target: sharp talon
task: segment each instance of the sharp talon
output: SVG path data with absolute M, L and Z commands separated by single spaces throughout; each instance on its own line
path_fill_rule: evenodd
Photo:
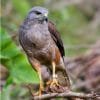
M 50 88 L 57 86 L 60 87 L 60 85 L 57 80 L 57 76 L 54 76 L 56 77 L 52 77 L 54 78 L 46 83 L 48 85 L 50 85 Z
M 59 87 L 60 86 L 57 80 L 58 79 L 53 79 L 51 83 L 50 84 L 50 88 L 57 86 Z
M 52 81 L 53 80 L 50 80 L 46 82 L 46 85 L 50 85 Z

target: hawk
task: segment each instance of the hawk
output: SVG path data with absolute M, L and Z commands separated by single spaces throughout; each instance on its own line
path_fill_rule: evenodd
M 64 60 L 63 58 L 65 54 L 64 49 L 63 43 L 60 36 L 59 32 L 57 31 L 55 26 L 52 22 L 48 20 L 48 10 L 45 8 L 36 6 L 31 9 L 28 14 L 20 28 L 19 33 L 19 40 L 22 47 L 26 53 L 27 56 L 29 61 L 32 66 L 37 72 L 39 76 L 40 81 L 40 85 L 39 94 L 41 94 L 41 93 L 44 89 L 42 75 L 41 69 L 42 71 L 42 65 L 44 65 L 51 71 L 52 75 L 52 79 L 51 79 L 46 83 L 49 83 L 51 88 L 52 87 L 53 87 L 61 85 L 70 87 L 68 86 L 70 85 L 68 75 L 65 69 Z M 44 75 L 46 74 L 44 73 L 43 73 Z

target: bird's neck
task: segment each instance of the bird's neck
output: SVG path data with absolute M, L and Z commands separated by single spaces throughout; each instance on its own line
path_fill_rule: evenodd
M 47 24 L 47 21 L 43 20 L 31 19 L 33 20 L 27 19 L 23 22 L 28 26 L 36 24 Z

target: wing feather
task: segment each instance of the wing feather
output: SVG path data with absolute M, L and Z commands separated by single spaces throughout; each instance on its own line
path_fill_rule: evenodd
M 65 54 L 63 43 L 61 39 L 61 37 L 59 33 L 56 29 L 55 25 L 50 21 L 48 21 L 48 28 L 51 35 L 51 36 L 55 42 L 57 46 L 58 47 L 62 57 L 66 55 Z

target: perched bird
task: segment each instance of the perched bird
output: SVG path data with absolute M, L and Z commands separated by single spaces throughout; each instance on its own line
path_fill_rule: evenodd
M 52 75 L 52 79 L 51 79 L 46 83 L 49 84 L 51 88 L 57 86 L 65 86 L 69 87 L 70 85 L 69 78 L 67 73 L 65 69 L 64 63 L 64 59 L 63 58 L 65 54 L 64 49 L 64 47 L 59 33 L 56 29 L 55 25 L 50 21 L 48 19 L 48 10 L 46 8 L 40 7 L 36 6 L 38 7 L 33 7 L 29 12 L 23 23 L 20 28 L 19 33 L 19 39 L 20 43 L 27 55 L 28 59 L 32 66 L 37 72 L 39 76 L 40 81 L 40 85 L 39 94 L 44 90 L 43 83 L 42 75 L 41 69 L 42 71 L 42 66 L 45 66 L 51 71 Z M 44 75 L 46 74 L 44 73 L 43 73 Z

